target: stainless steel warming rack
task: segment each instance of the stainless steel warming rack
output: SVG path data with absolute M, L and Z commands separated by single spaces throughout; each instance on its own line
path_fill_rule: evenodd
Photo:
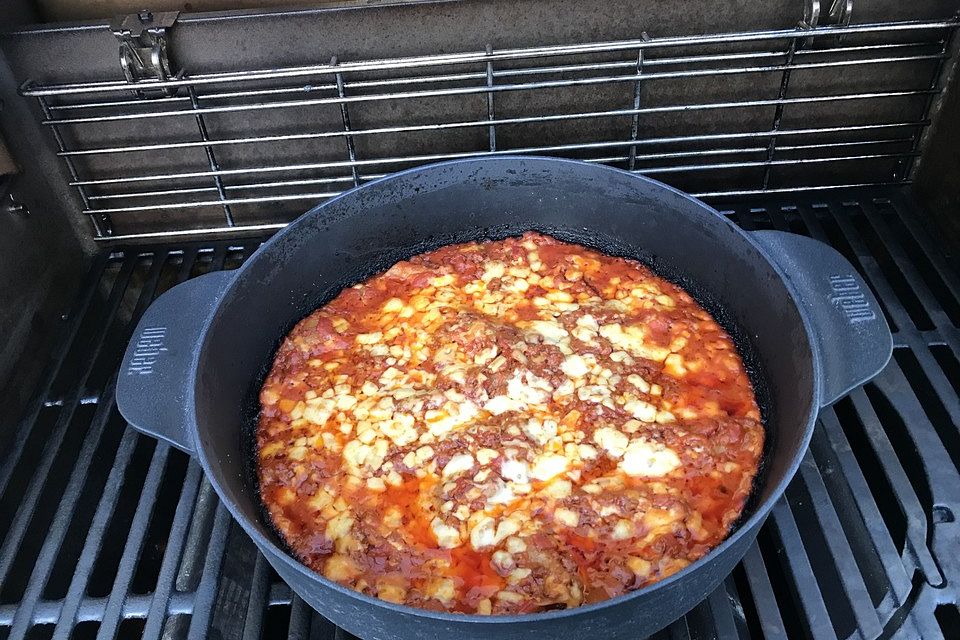
M 38 100 L 43 124 L 50 129 L 98 241 L 139 240 L 271 231 L 281 227 L 305 209 L 358 184 L 397 170 L 439 160 L 514 153 L 557 155 L 606 163 L 657 178 L 712 201 L 741 196 L 828 190 L 845 187 L 909 184 L 952 35 L 960 23 L 953 19 L 787 29 L 676 37 L 643 37 L 629 40 L 390 58 L 211 73 L 183 68 L 165 80 L 119 80 L 22 85 L 21 93 Z

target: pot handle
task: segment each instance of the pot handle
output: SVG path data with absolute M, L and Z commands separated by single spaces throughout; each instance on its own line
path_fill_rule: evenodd
M 187 386 L 194 352 L 198 345 L 205 322 L 233 277 L 233 271 L 220 271 L 199 276 L 176 286 L 164 293 L 151 304 L 141 318 L 128 344 L 118 376 L 116 398 L 119 411 L 132 427 L 141 432 L 166 442 L 188 453 L 194 453 L 194 444 L 189 431 L 186 412 Z
M 812 327 L 821 368 L 820 399 L 821 406 L 828 406 L 876 375 L 885 367 L 892 354 L 892 336 L 880 306 L 870 289 L 847 259 L 830 246 L 812 238 L 780 231 L 755 231 L 753 236 L 785 273 L 786 280 L 793 286 L 802 310 Z

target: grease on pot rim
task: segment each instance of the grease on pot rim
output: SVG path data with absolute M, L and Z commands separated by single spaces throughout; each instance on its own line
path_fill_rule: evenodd
M 754 393 L 731 338 L 688 294 L 633 261 L 611 257 L 535 233 L 501 241 L 452 245 L 396 264 L 386 272 L 347 290 L 299 323 L 282 343 L 262 390 L 257 440 L 260 493 L 273 521 L 293 552 L 309 567 L 346 586 L 389 601 L 435 610 L 487 614 L 527 613 L 597 602 L 658 581 L 700 558 L 723 539 L 742 510 L 758 467 L 764 436 Z

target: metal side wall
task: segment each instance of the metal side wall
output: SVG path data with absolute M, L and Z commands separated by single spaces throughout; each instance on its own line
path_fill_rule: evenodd
M 960 75 L 955 64 L 950 70 L 950 76 L 942 82 L 947 88 L 933 106 L 933 125 L 927 132 L 927 140 L 917 170 L 915 186 L 919 199 L 929 213 L 932 222 L 945 232 L 951 245 L 955 247 L 960 246 Z M 955 59 L 960 52 L 960 38 L 954 38 L 951 54 Z
M 0 451 L 7 451 L 6 443 L 13 433 L 12 422 L 26 400 L 39 372 L 46 366 L 50 342 L 59 329 L 69 302 L 76 297 L 80 280 L 88 265 L 87 257 L 92 250 L 88 221 L 69 214 L 72 195 L 67 191 L 57 165 L 34 163 L 39 155 L 52 155 L 52 151 L 43 149 L 48 142 L 25 104 L 17 95 L 17 87 L 5 59 L 0 54 L 0 131 L 20 172 L 11 176 L 10 188 L 21 206 L 14 208 L 5 201 L 0 203 Z

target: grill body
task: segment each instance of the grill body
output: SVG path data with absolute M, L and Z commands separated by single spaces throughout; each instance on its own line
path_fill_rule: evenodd
M 523 151 L 583 159 L 642 173 L 700 195 L 743 228 L 792 230 L 827 242 L 846 255 L 876 294 L 894 333 L 895 357 L 879 377 L 822 412 L 799 472 L 732 576 L 659 637 L 779 638 L 799 630 L 815 638 L 950 637 L 957 627 L 960 416 L 960 282 L 957 275 L 957 121 L 955 5 L 938 1 L 857 3 L 848 22 L 814 2 L 714 3 L 697 10 L 648 2 L 503 2 L 466 0 L 311 10 L 182 14 L 166 35 L 174 77 L 169 86 L 126 86 L 108 23 L 43 24 L 19 1 L 1 7 L 0 128 L 19 171 L 2 185 L 23 208 L 2 204 L 0 328 L 7 337 L 0 353 L 4 406 L 0 420 L 0 637 L 292 638 L 345 636 L 292 593 L 237 526 L 187 455 L 129 431 L 114 405 L 115 376 L 124 344 L 151 300 L 177 282 L 240 265 L 264 239 L 308 208 L 360 182 L 434 160 Z

